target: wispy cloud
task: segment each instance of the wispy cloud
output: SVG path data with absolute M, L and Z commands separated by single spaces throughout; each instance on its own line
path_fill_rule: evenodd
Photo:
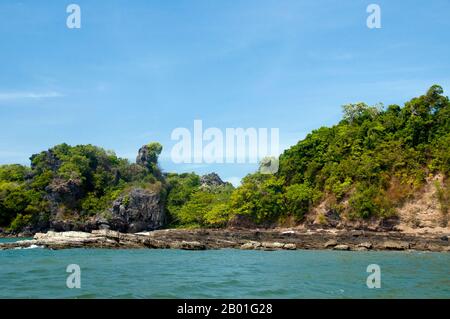
M 11 101 L 12 100 L 33 99 L 55 98 L 64 96 L 64 95 L 58 92 L 53 91 L 45 92 L 29 92 L 22 91 L 20 92 L 0 92 L 0 100 L 7 100 Z

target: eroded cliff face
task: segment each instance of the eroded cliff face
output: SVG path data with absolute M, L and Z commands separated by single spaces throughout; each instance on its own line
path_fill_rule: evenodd
M 398 210 L 399 223 L 398 230 L 409 232 L 418 232 L 422 231 L 433 232 L 450 232 L 449 213 L 449 209 L 448 204 L 450 200 L 448 197 L 449 190 L 442 174 L 439 174 L 428 178 L 426 183 L 420 192 L 419 192 L 412 198 L 404 203 Z
M 128 193 L 117 198 L 112 204 L 107 213 L 100 213 L 85 219 L 78 213 L 74 211 L 70 212 L 69 216 L 59 207 L 55 205 L 55 212 L 51 217 L 47 227 L 41 227 L 39 230 L 45 231 L 49 229 L 57 232 L 66 231 L 89 231 L 100 229 L 107 229 L 114 230 L 126 233 L 133 233 L 158 229 L 164 226 L 166 222 L 166 216 L 163 202 L 160 192 L 139 188 L 134 188 Z M 37 230 L 30 230 L 31 234 Z
M 163 201 L 159 192 L 138 188 L 136 188 L 131 190 L 129 194 L 122 196 L 113 202 L 111 210 L 112 216 L 108 223 L 110 228 L 118 231 L 134 233 L 146 230 L 154 230 L 162 227 L 166 223 L 166 218 Z
M 402 202 L 398 203 L 394 213 L 391 217 L 385 218 L 351 219 L 345 214 L 340 215 L 335 211 L 327 200 L 322 201 L 321 203 L 312 209 L 310 213 L 306 215 L 305 220 L 300 226 L 302 228 L 319 229 L 317 228 L 356 229 L 365 229 L 375 231 L 400 231 L 406 233 L 435 233 L 450 234 L 450 222 L 449 209 L 450 197 L 449 184 L 441 173 L 427 178 L 425 184 L 418 190 L 414 191 L 410 198 Z M 348 201 L 342 200 L 343 207 L 348 206 Z

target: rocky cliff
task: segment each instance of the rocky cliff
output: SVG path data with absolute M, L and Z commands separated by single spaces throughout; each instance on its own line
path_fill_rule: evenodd
M 151 143 L 140 148 L 135 164 L 116 157 L 114 153 L 91 145 L 70 146 L 66 144 L 57 145 L 51 149 L 32 156 L 30 167 L 15 165 L 0 166 L 0 225 L 3 231 L 13 234 L 21 232 L 25 235 L 50 230 L 61 232 L 66 231 L 90 231 L 98 229 L 109 229 L 124 232 L 136 232 L 161 228 L 166 222 L 165 210 L 166 190 L 156 161 L 162 149 L 159 143 Z
M 152 230 L 160 228 L 165 224 L 166 218 L 163 204 L 160 193 L 137 188 L 132 190 L 131 190 L 129 194 L 122 196 L 113 202 L 111 210 L 112 216 L 107 224 L 109 228 L 123 232 L 128 232 L 133 233 L 145 230 Z

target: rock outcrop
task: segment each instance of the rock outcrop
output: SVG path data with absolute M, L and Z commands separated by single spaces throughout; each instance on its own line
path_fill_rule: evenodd
M 83 194 L 82 188 L 81 184 L 82 184 L 81 180 L 77 179 L 71 179 L 67 180 L 60 178 L 55 178 L 46 188 L 47 193 L 46 197 L 48 201 L 55 204 L 59 204 L 63 203 L 70 208 L 74 207 Z
M 132 233 L 161 228 L 164 224 L 166 220 L 165 212 L 160 193 L 140 188 L 135 188 L 128 194 L 119 198 L 113 202 L 111 210 L 112 218 L 104 225 L 109 225 L 109 228 L 123 232 L 128 232 Z
M 174 229 L 158 230 L 133 234 L 104 229 L 90 232 L 50 232 L 43 234 L 37 233 L 32 240 L 20 241 L 12 243 L 6 243 L 0 244 L 0 249 L 8 249 L 38 247 L 53 249 L 76 248 L 134 248 L 167 249 L 200 250 L 209 249 L 232 248 L 247 250 L 265 250 L 326 249 L 359 251 L 376 250 L 416 250 L 450 252 L 449 241 L 434 235 L 421 236 L 411 235 L 401 235 L 394 233 L 367 232 L 360 236 L 354 236 L 346 231 L 335 233 L 323 231 L 309 232 L 294 231 L 293 233 L 287 233 L 283 231 L 267 230 L 230 230 L 222 229 L 212 230 L 200 229 L 190 230 Z
M 147 145 L 144 145 L 139 149 L 138 154 L 136 158 L 136 164 L 146 167 L 149 167 L 153 161 L 153 160 L 150 155 L 149 149 Z
M 349 250 L 350 248 L 349 246 L 344 244 L 339 244 L 341 245 L 337 245 L 332 248 L 335 250 Z
M 389 240 L 385 242 L 384 241 L 383 247 L 384 249 L 389 250 L 405 250 L 410 248 L 410 244 L 408 242 L 402 241 L 397 241 Z
M 162 150 L 162 146 L 158 143 L 150 143 L 152 144 L 145 145 L 140 148 L 136 159 L 136 164 L 145 167 L 150 170 L 152 171 L 157 162 L 158 157 Z
M 219 175 L 213 172 L 202 176 L 200 178 L 200 187 L 203 188 L 208 188 L 226 185 L 227 183 L 222 180 Z
M 450 228 L 449 218 L 447 214 L 443 212 L 442 206 L 439 200 L 438 191 L 438 187 L 445 189 L 444 178 L 443 174 L 439 174 L 427 178 L 426 183 L 421 191 L 416 193 L 414 197 L 405 202 L 398 210 L 399 220 L 399 224 L 396 228 L 400 230 L 423 229 L 427 229 L 431 230 L 441 228 Z

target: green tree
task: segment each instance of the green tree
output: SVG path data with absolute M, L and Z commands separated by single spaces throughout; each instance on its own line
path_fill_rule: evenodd
M 294 184 L 287 187 L 284 194 L 285 198 L 286 208 L 289 215 L 295 216 L 297 220 L 301 220 L 305 214 L 309 211 L 313 203 L 320 195 L 320 194 L 315 193 L 313 189 L 309 185 L 305 184 Z

